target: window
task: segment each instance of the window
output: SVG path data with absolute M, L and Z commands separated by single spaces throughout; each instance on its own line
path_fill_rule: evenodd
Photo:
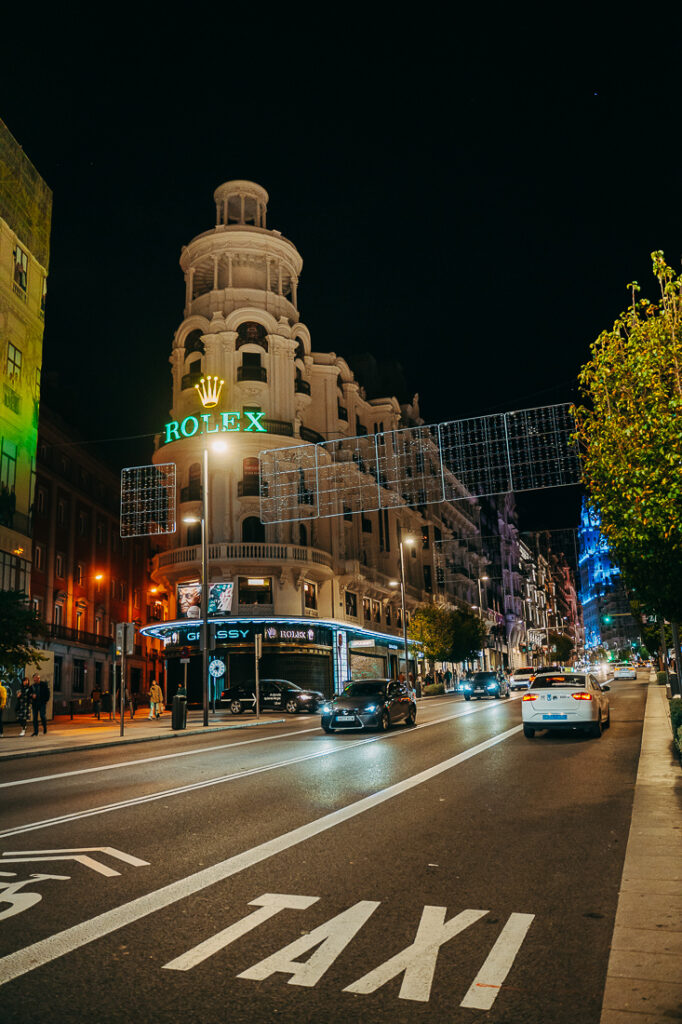
M 363 618 L 367 621 L 371 621 L 371 601 L 367 598 L 363 598 Z
M 64 578 L 64 573 L 65 557 L 63 553 L 57 552 L 55 560 L 55 574 L 57 578 L 62 579 Z
M 81 585 L 84 583 L 84 568 L 82 563 L 76 563 L 74 574 L 74 583 Z
M 0 489 L 6 488 L 10 493 L 14 490 L 16 479 L 17 445 L 3 438 L 1 445 L 0 468 Z
M 357 618 L 357 595 L 347 590 L 345 593 L 345 608 L 346 614 Z
M 402 621 L 402 609 L 397 607 L 396 612 L 396 626 L 401 629 L 403 624 Z
M 317 609 L 317 585 L 306 581 L 303 586 L 304 608 L 313 610 Z
M 45 514 L 46 504 L 46 491 L 42 488 L 38 488 L 36 494 L 36 507 L 37 513 L 41 516 Z
M 43 602 L 41 597 L 33 597 L 31 600 L 32 607 L 38 617 L 42 616 L 43 606 Z
M 430 545 L 429 538 L 429 530 L 428 526 L 422 526 L 422 549 L 428 549 Z
M 7 377 L 10 383 L 15 387 L 20 382 L 22 365 L 22 352 L 10 342 L 8 346 L 6 370 Z
M 386 625 L 391 625 L 392 617 L 392 609 L 390 604 L 386 604 L 385 609 L 385 619 Z
M 140 593 L 139 589 L 135 589 L 133 593 L 133 607 L 140 609 Z
M 117 582 L 112 576 L 110 583 L 110 593 L 111 599 L 116 599 L 117 586 Z
M 63 621 L 63 605 L 59 603 L 54 605 L 53 616 L 53 624 L 56 626 L 61 626 Z
M 372 618 L 375 623 L 381 623 L 381 605 L 379 601 L 372 601 Z
M 263 542 L 265 539 L 265 527 L 257 516 L 249 516 L 242 523 L 242 542 Z
M 27 289 L 28 255 L 18 245 L 14 252 L 14 278 L 15 292 L 17 288 L 25 293 Z
M 103 621 L 101 615 L 96 615 L 94 621 L 95 628 L 95 632 L 98 636 L 102 634 L 102 625 Z
M 348 506 L 344 504 L 343 509 L 343 519 L 347 522 L 353 522 L 353 515 L 352 511 Z
M 53 687 L 53 691 L 62 691 L 62 657 L 56 655 L 54 658 Z
M 187 526 L 186 539 L 187 547 L 201 544 L 201 523 Z
M 80 511 L 78 519 L 78 532 L 80 536 L 86 536 L 88 528 L 89 520 L 88 514 L 84 511 Z
M 86 665 L 85 660 L 73 658 L 73 678 L 72 693 L 84 694 L 85 690 L 85 675 Z
M 307 528 L 302 522 L 299 526 L 299 545 L 303 546 L 307 546 L 308 541 L 307 534 Z
M 271 578 L 251 578 L 239 577 L 238 596 L 240 604 L 272 604 L 272 582 Z
M 37 544 L 34 547 L 34 567 L 38 570 L 42 570 L 44 563 L 44 546 Z
M 106 535 L 105 526 L 104 522 L 100 521 L 97 524 L 96 532 L 97 540 L 97 545 L 102 545 L 105 543 Z
M 362 514 L 361 518 L 362 532 L 365 533 L 372 533 L 372 523 L 371 519 Z
M 83 623 L 84 615 L 83 611 L 80 608 L 76 613 L 76 629 L 79 633 L 83 628 Z
M 126 581 L 122 580 L 121 579 L 119 587 L 119 599 L 126 602 L 128 594 L 128 585 Z
M 59 500 L 57 504 L 57 509 L 56 520 L 58 526 L 64 526 L 65 520 L 65 503 L 63 500 Z

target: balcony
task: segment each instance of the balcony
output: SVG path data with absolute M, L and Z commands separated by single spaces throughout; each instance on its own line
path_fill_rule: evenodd
M 267 372 L 266 367 L 254 365 L 242 365 L 237 368 L 237 382 L 250 381 L 254 381 L 267 382 Z
M 331 554 L 321 550 L 305 546 L 263 542 L 240 542 L 209 544 L 209 562 L 214 563 L 221 562 L 251 564 L 262 562 L 268 562 L 276 565 L 288 562 L 298 565 L 317 566 L 330 571 L 334 565 Z M 188 565 L 198 566 L 201 556 L 201 550 L 199 544 L 160 553 L 154 557 L 154 571 L 164 573 L 175 569 L 179 572 L 185 572 Z
M 267 354 L 268 350 L 268 339 L 264 337 L 263 338 L 255 337 L 238 337 L 235 342 L 235 350 L 239 350 L 243 346 L 248 344 L 255 345 L 263 349 Z
M 61 625 L 51 624 L 49 627 L 50 636 L 55 639 L 78 644 L 90 647 L 97 647 L 108 650 L 112 644 L 112 639 L 105 635 L 92 633 L 81 630 L 74 629 Z
M 181 382 L 181 386 L 182 390 L 190 389 L 199 384 L 204 375 L 201 371 L 197 372 L 196 371 L 183 375 Z
M 310 383 L 302 379 L 297 378 L 295 382 L 295 393 L 311 396 L 311 388 Z
M 303 441 L 314 444 L 321 443 L 325 440 L 322 434 L 315 431 L 304 426 L 300 426 L 300 436 Z
M 268 419 L 263 419 L 262 421 L 263 425 L 268 433 L 286 436 L 293 436 L 293 424 L 289 421 L 284 421 Z

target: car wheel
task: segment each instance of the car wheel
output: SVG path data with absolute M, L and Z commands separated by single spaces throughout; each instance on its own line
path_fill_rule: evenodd
M 411 727 L 416 725 L 416 711 L 414 708 L 410 708 L 407 716 L 405 722 L 406 727 Z
M 240 714 L 243 711 L 241 702 L 238 700 L 231 701 L 229 706 L 230 712 L 234 715 Z
M 533 738 L 535 734 L 534 728 L 524 725 L 523 730 L 524 736 L 527 738 Z
M 603 728 L 609 728 L 610 726 L 610 707 L 607 711 L 607 715 L 605 720 L 603 724 Z
M 330 735 L 333 731 L 329 726 L 325 725 L 322 726 L 324 732 Z
M 298 705 L 295 699 L 291 699 L 287 701 L 285 708 L 286 712 L 290 714 L 294 714 L 298 712 Z
M 465 701 L 470 701 L 471 698 L 470 695 L 465 695 L 464 697 Z
M 501 699 L 502 695 L 501 693 L 498 693 L 494 695 L 495 697 L 495 699 Z
M 589 731 L 589 735 L 595 738 L 600 738 L 602 734 L 602 726 L 601 719 L 593 723 Z
M 390 719 L 387 711 L 384 711 L 381 716 L 378 728 L 382 732 L 387 732 L 390 727 Z

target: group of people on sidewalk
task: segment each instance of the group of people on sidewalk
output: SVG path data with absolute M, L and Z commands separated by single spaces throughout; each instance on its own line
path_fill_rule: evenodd
M 149 689 L 149 719 L 159 718 L 162 712 L 164 699 L 162 689 L 155 680 Z M 131 720 L 134 718 L 137 707 L 137 694 L 131 694 L 130 688 L 126 684 L 123 695 L 124 710 L 128 709 Z M 101 717 L 103 695 L 100 687 L 95 686 L 91 693 L 91 698 L 94 716 L 98 721 Z
M 39 735 L 39 723 L 41 724 L 43 733 L 47 733 L 47 705 L 50 698 L 50 688 L 48 683 L 40 677 L 39 673 L 35 673 L 31 683 L 27 677 L 23 678 L 16 695 L 16 716 L 21 727 L 20 736 L 24 736 L 29 719 L 32 719 L 33 729 L 33 736 Z M 8 703 L 10 695 L 9 689 L 4 683 L 0 682 L 0 738 L 3 734 L 3 724 L 4 710 Z

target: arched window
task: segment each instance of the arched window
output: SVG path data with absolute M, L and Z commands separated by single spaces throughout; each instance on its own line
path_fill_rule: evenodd
M 248 457 L 243 460 L 243 474 L 238 491 L 238 497 L 249 496 L 256 496 L 260 495 L 259 461 L 257 457 Z
M 268 345 L 265 328 L 260 324 L 253 322 L 243 322 L 237 329 L 238 335 L 235 346 L 237 350 L 246 344 L 254 344 L 260 346 L 267 352 L 268 350 Z
M 194 352 L 205 354 L 205 349 L 203 341 L 201 340 L 202 332 L 197 329 L 192 331 L 186 336 L 184 346 L 186 356 Z
M 299 526 L 299 544 L 302 546 L 307 546 L 308 541 L 307 538 L 307 528 L 302 522 Z
M 242 542 L 263 542 L 265 539 L 265 528 L 257 516 L 249 516 L 242 523 Z
M 181 501 L 199 501 L 202 497 L 201 478 L 202 474 L 200 462 L 190 465 L 188 477 L 188 486 L 182 490 Z
M 300 339 L 298 339 L 295 354 L 295 359 L 299 359 L 304 360 L 305 354 L 304 342 Z

